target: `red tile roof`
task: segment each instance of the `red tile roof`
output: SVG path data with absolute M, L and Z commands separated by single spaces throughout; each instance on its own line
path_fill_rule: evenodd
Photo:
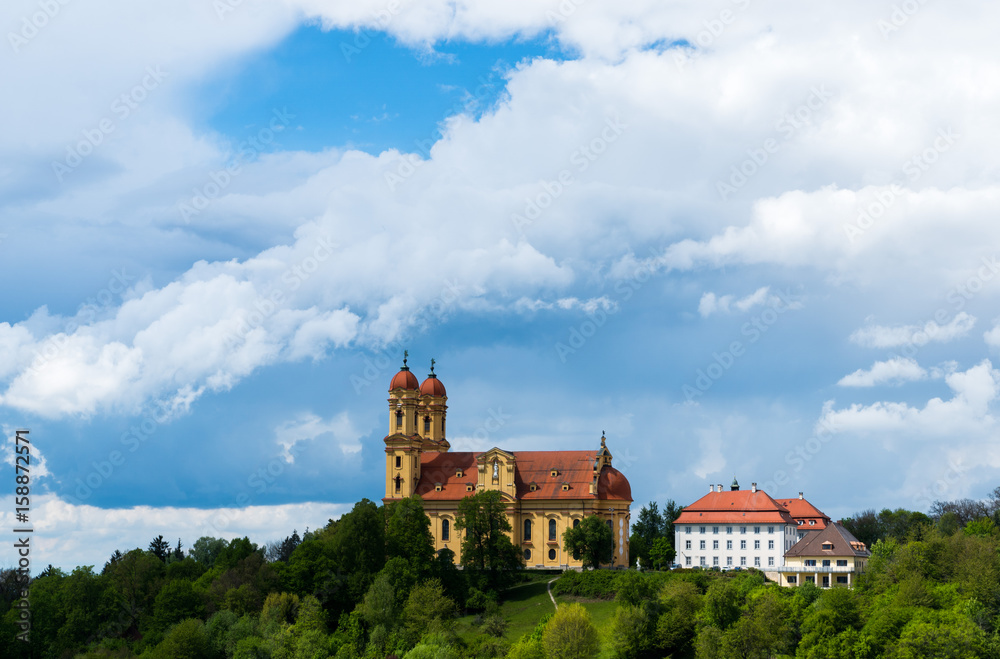
M 418 389 L 418 383 L 417 379 L 413 373 L 407 369 L 405 370 L 400 370 L 392 379 L 389 386 L 389 391 L 400 388 L 413 390 Z
M 805 527 L 809 526 L 810 529 L 821 530 L 827 527 L 830 522 L 830 518 L 819 510 L 805 499 L 792 498 L 790 499 L 776 499 L 775 501 L 785 507 L 796 521 L 802 520 L 804 522 L 801 526 Z M 815 525 L 808 525 L 809 520 L 815 521 Z
M 420 386 L 419 391 L 421 395 L 446 396 L 446 389 L 442 382 L 438 379 L 436 375 L 430 375 Z
M 868 558 L 870 553 L 864 544 L 838 523 L 832 523 L 823 530 L 808 533 L 785 553 L 785 556 L 798 556 L 802 557 L 821 556 L 846 556 Z M 831 549 L 822 549 L 825 543 Z
M 630 486 L 625 476 L 611 466 L 604 467 L 599 476 L 596 496 L 590 492 L 597 451 L 519 451 L 513 453 L 515 460 L 515 486 L 517 498 L 526 500 L 549 499 L 588 499 L 632 501 Z M 482 453 L 464 452 L 423 452 L 421 456 L 421 477 L 415 493 L 428 500 L 457 500 L 474 493 L 478 475 L 476 458 Z M 442 490 L 437 492 L 436 483 L 441 483 Z M 468 483 L 473 486 L 472 493 L 467 488 Z M 456 476 L 459 469 L 463 476 Z M 569 489 L 563 489 L 564 483 Z
M 675 520 L 674 524 L 714 524 L 718 523 L 741 524 L 759 523 L 764 524 L 786 524 L 795 525 L 795 521 L 786 509 L 763 491 L 733 490 L 720 492 L 711 492 L 684 509 L 679 517 Z

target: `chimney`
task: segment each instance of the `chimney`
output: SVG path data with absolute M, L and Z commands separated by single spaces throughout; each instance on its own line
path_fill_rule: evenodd
M 757 485 L 755 482 L 751 484 L 751 492 L 754 493 L 757 491 Z
M 798 499 L 802 500 L 804 498 L 803 496 L 803 492 L 800 491 L 798 494 Z
M 714 493 L 715 491 L 715 485 L 710 483 L 709 488 L 710 486 L 710 492 Z
M 720 493 L 723 491 L 723 487 L 721 483 L 717 485 L 717 492 L 721 492 Z

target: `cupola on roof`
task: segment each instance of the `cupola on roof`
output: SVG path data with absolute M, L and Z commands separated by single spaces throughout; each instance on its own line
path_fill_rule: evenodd
M 421 395 L 427 395 L 443 397 L 447 395 L 446 390 L 443 384 L 434 372 L 435 359 L 431 359 L 431 368 L 427 378 L 420 386 L 419 391 Z
M 404 351 L 403 365 L 400 370 L 392 379 L 389 386 L 389 391 L 400 389 L 414 390 L 418 389 L 418 383 L 417 379 L 410 370 L 407 365 L 408 351 Z

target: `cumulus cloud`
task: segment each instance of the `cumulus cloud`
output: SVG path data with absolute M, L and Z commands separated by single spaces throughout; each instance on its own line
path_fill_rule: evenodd
M 832 403 L 827 403 L 817 428 L 823 428 L 839 433 L 884 434 L 889 437 L 904 433 L 912 439 L 949 437 L 954 438 L 971 432 L 978 436 L 995 427 L 996 422 L 991 413 L 991 407 L 1000 393 L 1000 374 L 988 359 L 964 371 L 956 371 L 945 376 L 945 382 L 954 394 L 947 400 L 931 398 L 923 407 L 915 407 L 906 403 L 882 401 L 869 405 L 854 404 L 845 409 L 835 410 Z
M 929 342 L 937 342 L 946 343 L 966 335 L 975 324 L 977 318 L 965 312 L 959 312 L 948 324 L 941 325 L 931 320 L 922 325 L 887 326 L 873 325 L 856 330 L 849 338 L 853 342 L 863 347 L 874 348 L 890 348 L 908 345 L 924 345 Z
M 995 349 L 1000 348 L 1000 321 L 994 321 L 994 327 L 984 333 L 984 339 L 987 345 Z
M 329 434 L 344 455 L 353 455 L 361 451 L 360 439 L 362 434 L 353 424 L 347 412 L 343 412 L 330 419 L 324 419 L 313 413 L 303 413 L 294 419 L 284 422 L 275 429 L 276 441 L 281 448 L 284 459 L 289 463 L 294 463 L 296 454 L 302 449 L 298 445 L 303 442 L 310 442 Z
M 186 551 L 201 536 L 220 537 L 228 540 L 245 536 L 259 544 L 284 538 L 294 530 L 317 529 L 351 509 L 349 505 L 314 502 L 269 506 L 209 509 L 143 506 L 107 509 L 68 503 L 51 494 L 39 494 L 32 498 L 33 545 L 39 556 L 54 557 L 53 564 L 69 571 L 78 565 L 93 565 L 99 571 L 115 550 L 128 551 L 137 545 L 144 550 L 149 541 L 161 534 L 173 543 L 180 537 Z M 0 515 L 4 527 L 15 528 L 13 497 L 3 497 L 4 510 Z M 123 540 L 123 529 L 128 529 L 128 540 Z
M 734 310 L 741 312 L 745 312 L 756 306 L 762 305 L 775 306 L 779 305 L 783 302 L 778 296 L 769 294 L 770 287 L 765 286 L 742 298 L 737 299 L 732 295 L 717 296 L 712 292 L 707 292 L 703 294 L 699 302 L 698 311 L 703 318 L 715 313 L 730 313 Z
M 927 371 L 921 367 L 915 360 L 908 358 L 895 357 L 889 360 L 876 362 L 869 370 L 860 369 L 844 377 L 838 381 L 838 385 L 848 387 L 871 387 L 881 384 L 896 384 L 908 381 L 921 380 L 927 378 Z

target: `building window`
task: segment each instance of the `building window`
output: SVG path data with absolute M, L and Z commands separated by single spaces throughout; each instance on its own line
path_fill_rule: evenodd
M 825 550 L 832 550 L 833 548 L 833 544 L 831 543 L 823 543 L 822 545 L 822 549 Z
M 746 550 L 746 540 L 741 540 L 740 543 L 740 549 Z
M 439 492 L 442 491 L 443 487 L 441 483 L 435 483 L 435 491 Z
M 745 534 L 746 532 L 746 528 L 745 526 L 741 526 L 740 528 L 740 532 L 741 534 Z
M 837 566 L 840 567 L 845 567 L 848 565 L 848 561 L 839 559 L 837 561 Z
M 774 548 L 774 542 L 773 540 L 769 540 L 768 543 L 768 548 L 769 550 L 773 550 Z
M 716 555 L 714 558 L 713 556 L 713 566 L 718 566 L 719 564 L 719 559 Z
M 706 548 L 706 542 L 705 540 L 701 540 L 700 543 L 700 548 L 701 550 L 705 550 Z
M 822 562 L 822 566 L 825 567 L 830 567 L 831 565 L 831 561 L 827 559 L 824 559 Z
M 396 455 L 398 456 L 395 456 L 395 468 L 400 469 L 402 465 L 401 463 L 402 461 L 401 456 Z
M 713 548 L 714 550 L 718 550 L 719 548 L 719 542 L 718 540 L 714 540 L 713 543 Z
M 556 558 L 556 550 L 554 549 L 549 549 L 548 554 L 549 561 L 550 560 L 555 560 Z
M 759 540 L 755 540 L 754 543 L 754 548 L 755 550 L 759 550 L 760 548 L 760 542 Z
M 746 564 L 746 557 L 740 557 L 740 564 L 741 566 L 745 566 Z
M 700 556 L 700 565 L 702 566 L 706 566 L 707 564 L 706 557 L 702 556 L 701 558 Z
M 796 584 L 797 582 L 797 577 L 793 575 L 789 575 L 787 578 L 787 582 L 790 584 Z
M 732 528 L 731 526 L 727 526 L 726 529 L 726 533 L 728 534 L 732 534 Z
M 823 576 L 822 579 L 822 587 L 827 588 L 829 587 L 830 583 L 830 577 L 828 576 Z
M 459 478 L 463 477 L 464 473 L 463 470 L 459 469 L 457 470 L 456 471 L 456 477 Z
M 757 567 L 761 566 L 760 565 L 760 557 L 754 557 L 754 565 Z
M 769 526 L 768 529 L 768 533 L 770 534 L 774 533 L 774 528 L 773 526 Z
M 577 528 L 579 526 L 580 520 L 578 519 L 574 519 L 573 522 L 573 528 Z
M 732 548 L 732 542 L 731 540 L 727 540 L 726 543 L 726 548 L 727 550 L 731 550 Z
M 733 564 L 733 559 L 731 556 L 727 556 L 726 562 L 727 566 L 732 566 Z
M 691 548 L 691 542 L 692 541 L 689 540 L 685 541 L 685 548 L 686 550 L 690 550 Z
M 815 520 L 809 520 L 808 524 L 811 525 L 815 525 Z
M 445 430 L 445 420 L 443 417 L 441 420 L 441 432 L 442 436 L 444 436 Z
M 450 523 L 448 519 L 443 519 L 442 524 L 441 531 L 442 541 L 450 541 Z
M 396 493 L 400 493 L 401 489 L 401 481 L 402 481 L 401 477 L 397 475 L 394 480 L 395 486 L 395 491 Z
M 812 559 L 806 559 L 804 564 L 808 567 L 815 567 L 816 565 L 816 560 Z
M 556 541 L 557 524 L 555 519 L 550 519 L 548 524 L 549 530 L 548 536 L 549 541 Z
M 396 426 L 397 430 L 401 429 L 403 425 L 403 412 L 400 410 L 396 410 Z
M 613 523 L 611 519 L 609 519 L 605 521 L 610 531 L 611 530 L 613 533 Z
M 760 532 L 760 528 L 762 527 L 756 526 L 754 528 L 754 532 L 755 534 L 759 534 Z
M 719 532 L 719 527 L 717 526 L 713 526 L 713 534 L 718 534 Z
M 699 531 L 701 534 L 705 534 L 706 532 L 706 528 L 705 526 L 701 526 Z
M 523 554 L 525 561 L 526 561 L 530 560 L 531 556 L 531 550 L 527 548 L 525 549 L 524 550 Z
M 691 557 L 686 557 L 685 561 L 685 565 L 690 566 L 692 561 Z
M 426 435 L 430 434 L 431 422 L 431 420 L 429 416 L 428 416 L 424 418 L 424 434 Z
M 538 486 L 534 483 L 531 483 L 529 486 L 529 490 L 532 492 L 536 491 L 537 487 Z
M 813 576 L 806 576 L 806 578 L 805 576 L 806 582 L 812 583 L 815 583 L 815 577 Z
M 768 565 L 770 566 L 774 566 L 774 557 L 769 557 L 768 560 Z
M 836 579 L 838 584 L 847 584 L 848 582 L 848 577 L 846 576 L 837 576 Z
M 531 533 L 532 527 L 531 520 L 525 520 L 523 526 L 523 541 L 531 541 Z

